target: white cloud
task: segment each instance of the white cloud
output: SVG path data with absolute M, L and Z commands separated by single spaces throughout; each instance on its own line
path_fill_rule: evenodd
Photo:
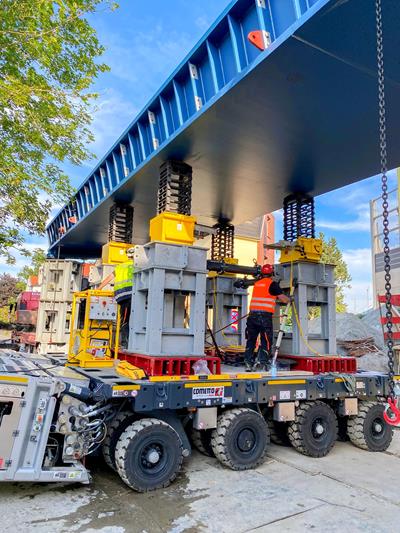
M 195 25 L 203 32 L 206 32 L 209 28 L 211 25 L 211 23 L 206 16 L 202 15 L 202 16 L 197 17 L 195 21 Z
M 351 288 L 344 291 L 345 295 L 345 300 L 348 306 L 348 311 L 358 313 L 372 306 L 372 275 L 371 250 L 368 248 L 362 248 L 358 249 L 350 249 L 343 251 L 343 258 L 347 264 L 350 273 L 352 277 Z
M 344 290 L 346 305 L 347 303 L 348 312 L 355 313 L 359 313 L 364 311 L 372 307 L 373 303 L 372 282 L 365 281 L 367 282 L 352 282 L 352 288 Z
M 366 275 L 371 276 L 371 266 L 372 262 L 371 255 L 371 248 L 361 248 L 359 249 L 348 249 L 343 252 L 343 257 L 352 273 L 354 277 L 364 276 Z
M 355 231 L 370 232 L 370 208 L 368 202 L 360 205 L 355 205 L 353 204 L 351 212 L 357 216 L 351 220 L 346 221 L 334 220 L 329 220 L 319 219 L 317 222 L 317 226 L 324 229 L 328 229 L 338 231 Z
M 103 156 L 104 152 L 111 147 L 115 141 L 132 120 L 138 111 L 138 108 L 121 96 L 118 92 L 113 89 L 106 89 L 99 97 L 96 103 L 96 108 L 93 112 L 93 121 L 91 126 L 91 130 L 95 138 L 94 143 L 88 146 L 90 151 L 95 152 L 96 156 Z M 93 165 L 92 161 L 87 164 L 92 171 Z
M 159 85 L 163 81 L 165 76 L 170 74 L 173 68 L 177 66 L 194 43 L 190 35 L 183 32 L 170 31 L 161 21 L 146 32 L 139 32 L 132 29 L 130 33 L 126 33 L 122 36 L 117 33 L 112 33 L 108 30 L 102 31 L 102 39 L 107 49 L 104 57 L 105 61 L 111 68 L 111 75 L 132 85 L 136 95 L 146 100 L 150 98 Z M 144 104 L 143 100 L 140 105 Z

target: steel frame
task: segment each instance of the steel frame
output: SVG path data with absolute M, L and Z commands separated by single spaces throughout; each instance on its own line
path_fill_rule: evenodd
M 314 6 L 318 8 L 326 4 L 327 0 L 235 0 L 230 4 L 149 102 L 101 160 L 78 189 L 72 200 L 63 207 L 46 228 L 51 248 L 62 242 L 64 236 L 75 229 L 79 222 L 106 200 L 126 181 L 130 178 L 181 130 L 225 92 L 263 54 L 247 40 L 248 33 L 256 28 L 268 32 L 272 43 Z

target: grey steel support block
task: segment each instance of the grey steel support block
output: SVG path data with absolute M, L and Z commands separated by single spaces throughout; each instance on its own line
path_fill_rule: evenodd
M 206 268 L 207 250 L 199 247 L 179 245 L 161 242 L 154 242 L 141 246 L 136 246 L 134 254 L 134 279 L 132 295 L 132 308 L 130 320 L 130 330 L 128 350 L 135 353 L 157 356 L 189 356 L 193 355 L 200 356 L 204 354 L 205 314 L 206 298 Z
M 300 261 L 298 262 L 275 265 L 275 273 L 280 282 L 282 288 L 289 289 L 292 278 L 296 286 L 294 294 L 294 304 L 297 310 L 300 327 L 293 316 L 292 333 L 286 333 L 281 346 L 281 353 L 300 355 L 310 354 L 313 350 L 323 354 L 336 354 L 337 350 L 336 341 L 336 309 L 334 265 Z M 318 307 L 320 311 L 320 332 L 310 331 L 310 324 L 308 318 L 310 307 Z M 275 316 L 275 329 L 279 328 L 279 315 Z
M 240 346 L 246 343 L 245 335 L 246 321 L 242 320 L 238 321 L 237 325 L 233 325 L 219 332 L 219 330 L 232 323 L 235 317 L 239 318 L 243 316 L 247 313 L 248 305 L 248 294 L 247 289 L 239 289 L 234 287 L 235 277 L 229 276 L 216 276 L 207 279 L 207 308 L 212 311 L 212 322 L 209 324 L 215 334 L 215 340 L 219 346 L 227 346 L 231 345 Z

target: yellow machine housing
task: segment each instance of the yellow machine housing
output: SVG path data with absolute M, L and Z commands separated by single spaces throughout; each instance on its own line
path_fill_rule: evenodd
M 195 238 L 194 233 L 196 218 L 192 216 L 184 215 L 168 212 L 163 212 L 150 220 L 150 240 L 153 241 L 169 242 L 184 245 L 193 245 Z
M 114 357 L 110 348 L 115 344 L 115 355 L 118 351 L 119 325 L 119 310 L 112 291 L 88 290 L 74 293 L 73 300 L 71 322 L 71 329 L 68 358 L 68 364 L 85 368 L 102 367 L 112 367 L 114 363 Z
M 289 248 L 285 248 L 281 250 L 280 263 L 287 263 L 301 261 L 320 262 L 322 253 L 322 240 L 313 238 L 299 237 L 294 244 L 294 246 Z
M 126 361 L 115 361 L 115 370 L 118 375 L 134 380 L 143 379 L 147 377 L 145 371 L 138 367 L 137 367 Z
M 129 261 L 127 254 L 127 250 L 133 247 L 134 244 L 111 241 L 102 246 L 102 265 L 110 265 L 123 263 Z

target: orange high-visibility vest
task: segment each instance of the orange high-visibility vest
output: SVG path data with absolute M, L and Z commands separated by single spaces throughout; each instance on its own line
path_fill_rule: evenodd
M 276 297 L 269 294 L 269 290 L 270 286 L 273 281 L 271 278 L 263 278 L 256 282 L 254 286 L 250 306 L 250 311 L 262 311 L 272 313 L 274 313 L 276 305 Z

